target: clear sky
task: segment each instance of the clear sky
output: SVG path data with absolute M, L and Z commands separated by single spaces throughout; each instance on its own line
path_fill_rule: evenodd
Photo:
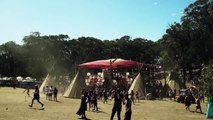
M 87 37 L 88 36 L 97 38 L 103 40 L 112 40 L 121 37 L 125 35 L 129 35 L 133 39 L 138 37 L 147 39 L 155 41 L 161 38 L 165 31 L 169 26 L 171 24 L 175 22 L 180 22 L 180 19 L 183 15 L 183 11 L 189 4 L 194 2 L 196 0 L 0 0 L 0 45 L 9 41 L 13 41 L 18 44 L 22 44 L 23 37 L 28 35 L 32 32 L 39 32 L 43 35 L 50 35 L 67 34 L 71 38 L 77 38 L 83 36 Z

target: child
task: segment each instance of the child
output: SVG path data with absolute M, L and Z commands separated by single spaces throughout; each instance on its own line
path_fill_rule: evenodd
M 202 112 L 200 101 L 200 98 L 198 96 L 196 99 L 196 105 L 197 103 L 195 112 L 197 112 L 198 108 L 200 111 L 201 114 Z
M 186 96 L 184 101 L 186 109 L 185 107 L 185 109 L 189 111 L 190 111 L 190 108 L 189 108 L 191 104 L 190 98 L 188 94 L 187 96 Z

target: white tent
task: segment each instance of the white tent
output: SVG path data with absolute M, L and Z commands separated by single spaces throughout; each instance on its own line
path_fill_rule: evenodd
M 17 75 L 16 80 L 21 81 L 23 80 L 23 77 L 19 76 L 18 77 Z
M 44 87 L 49 84 L 47 83 L 49 82 L 51 78 L 49 74 L 48 74 L 45 79 L 42 83 L 39 89 L 40 93 L 44 93 Z
M 81 97 L 81 93 L 82 89 L 87 89 L 86 83 L 85 82 L 85 78 L 79 73 L 81 72 L 78 72 L 72 81 L 68 88 L 65 92 L 63 96 L 65 97 L 74 98 L 79 98 Z
M 142 80 L 141 74 L 139 73 L 134 80 L 128 91 L 128 93 L 131 93 L 132 89 L 134 92 L 138 92 L 140 98 L 145 98 L 145 88 L 144 84 Z
M 175 90 L 173 89 L 179 90 L 180 88 L 179 84 L 174 80 L 169 80 L 168 84 L 170 88 L 170 89 Z
M 167 80 L 167 83 L 170 89 L 172 90 L 176 89 L 177 94 L 179 94 L 180 86 L 178 82 L 176 81 L 179 81 L 179 78 L 177 73 L 172 72 L 169 74 L 172 74 L 168 77 L 170 77 L 169 80 L 168 82 Z

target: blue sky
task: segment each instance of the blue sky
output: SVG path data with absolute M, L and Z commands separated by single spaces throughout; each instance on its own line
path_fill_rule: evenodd
M 71 39 L 80 37 L 84 36 L 86 37 L 88 36 L 97 38 L 103 40 L 112 40 L 121 37 L 125 35 L 129 35 L 133 39 L 138 37 L 147 39 L 155 41 L 161 38 L 165 31 L 169 26 L 171 24 L 175 22 L 180 22 L 180 19 L 183 15 L 183 11 L 189 4 L 194 2 L 196 0 L 0 0 L 0 45 L 9 41 L 13 41 L 18 44 L 22 44 L 23 37 L 28 35 L 32 32 L 38 31 L 43 35 L 50 35 L 67 34 Z

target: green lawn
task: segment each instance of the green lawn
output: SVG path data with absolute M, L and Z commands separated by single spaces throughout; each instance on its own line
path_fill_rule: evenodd
M 34 108 L 29 108 L 28 106 L 30 103 L 32 98 L 26 97 L 26 101 L 25 99 L 26 93 L 23 93 L 23 89 L 4 88 L 0 88 L 0 120 L 78 120 L 79 116 L 75 114 L 79 107 L 80 99 L 71 99 L 67 98 L 59 97 L 59 102 L 54 102 L 46 100 L 44 96 L 41 96 L 41 100 L 45 105 L 43 110 L 39 110 L 40 106 L 35 100 Z M 206 115 L 194 112 L 189 112 L 185 110 L 184 104 L 179 103 L 165 99 L 162 100 L 155 100 L 151 101 L 143 100 L 142 99 L 140 103 L 136 103 L 136 105 L 132 105 L 132 120 L 201 120 L 206 119 Z M 113 101 L 109 101 L 109 104 L 103 104 L 100 100 L 98 104 L 102 111 L 99 112 L 87 111 L 87 117 L 93 120 L 109 120 L 113 103 Z M 206 112 L 206 103 L 202 103 L 203 112 Z M 122 113 L 121 117 L 123 118 L 125 112 L 125 108 L 123 105 Z M 191 105 L 191 110 L 195 110 L 195 104 Z M 114 120 L 117 120 L 116 114 Z M 31 93 L 32 95 L 32 90 Z

